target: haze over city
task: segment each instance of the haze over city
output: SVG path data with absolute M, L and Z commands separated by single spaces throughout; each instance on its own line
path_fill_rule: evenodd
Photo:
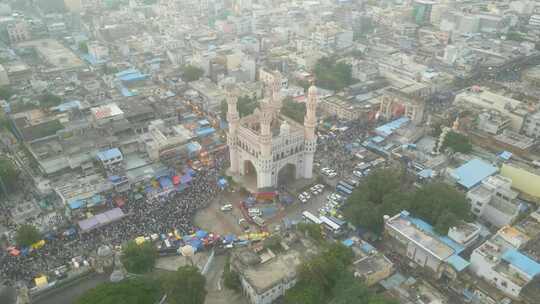
M 496 304 L 540 304 L 540 0 L 4 0 L 0 2 L 0 304 Z

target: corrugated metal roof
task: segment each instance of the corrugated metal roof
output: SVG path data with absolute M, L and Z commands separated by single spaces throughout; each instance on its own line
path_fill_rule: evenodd
M 479 184 L 486 178 L 497 173 L 498 169 L 494 166 L 482 160 L 478 159 L 473 159 L 468 162 L 453 171 L 452 175 L 458 184 L 459 184 L 467 189 L 471 189 Z
M 502 259 L 504 260 L 528 275 L 531 279 L 537 275 L 540 274 L 540 264 L 533 260 L 527 256 L 514 249 L 509 249 L 502 255 Z

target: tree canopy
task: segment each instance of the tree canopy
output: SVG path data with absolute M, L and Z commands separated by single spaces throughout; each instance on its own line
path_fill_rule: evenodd
M 82 53 L 87 54 L 88 54 L 89 50 L 88 48 L 88 44 L 85 42 L 80 42 L 79 45 L 79 49 Z
M 298 281 L 296 285 L 285 293 L 285 303 L 296 304 L 308 303 L 312 304 L 319 303 L 327 303 L 327 300 L 331 298 L 332 290 L 335 286 L 341 274 L 347 271 L 346 268 L 352 263 L 353 253 L 351 249 L 339 243 L 331 243 L 319 254 L 307 260 L 299 266 L 298 273 Z
M 17 230 L 15 237 L 15 240 L 18 246 L 23 247 L 27 247 L 41 240 L 41 235 L 40 233 L 35 226 L 27 224 L 23 225 L 21 225 Z
M 12 88 L 8 86 L 3 86 L 1 87 L 0 88 L 0 99 L 5 100 L 9 100 L 14 94 L 14 92 Z
M 321 225 L 319 225 L 312 223 L 305 223 L 301 222 L 296 226 L 299 231 L 301 231 L 306 234 L 313 239 L 318 242 L 322 242 L 324 240 Z
M 74 303 L 78 304 L 155 304 L 160 298 L 160 287 L 158 281 L 141 278 L 130 278 L 117 283 L 110 283 L 112 282 L 103 283 L 94 288 L 87 291 Z
M 383 225 L 383 216 L 393 214 L 409 207 L 409 195 L 403 188 L 401 181 L 401 173 L 392 169 L 381 169 L 373 171 L 368 177 L 366 177 L 348 199 L 344 211 L 345 217 L 353 224 L 365 227 L 378 234 L 382 233 Z
M 456 225 L 459 220 L 470 220 L 470 207 L 464 194 L 460 192 L 450 185 L 440 182 L 436 182 L 425 185 L 416 191 L 412 196 L 410 211 L 415 215 L 434 225 L 435 231 L 443 235 L 446 235 L 450 227 Z
M 167 302 L 170 304 L 204 304 L 207 292 L 205 288 L 206 279 L 199 271 L 197 267 L 193 266 L 182 266 L 175 272 L 166 274 L 163 278 L 162 285 L 163 290 L 167 295 Z
M 304 118 L 306 111 L 306 107 L 305 103 L 300 103 L 296 102 L 291 98 L 285 98 L 283 101 L 283 105 L 281 109 L 281 112 L 283 115 L 288 117 L 299 123 L 303 123 L 304 122 Z
M 183 71 L 182 78 L 184 81 L 189 82 L 195 81 L 201 78 L 204 74 L 204 70 L 198 67 L 190 65 L 187 65 L 183 67 Z
M 442 146 L 442 150 L 446 150 L 447 148 L 451 148 L 453 151 L 467 154 L 471 152 L 472 150 L 472 145 L 469 138 L 466 136 L 462 134 L 452 131 L 450 131 L 446 136 Z
M 344 211 L 345 217 L 352 223 L 366 228 L 378 234 L 382 232 L 384 224 L 383 215 L 395 215 L 402 210 L 406 210 L 432 224 L 437 232 L 444 235 L 448 232 L 448 228 L 457 224 L 459 220 L 470 220 L 469 205 L 464 194 L 447 184 L 438 182 L 425 185 L 420 188 L 403 186 L 401 172 L 390 169 L 380 169 L 373 172 L 367 177 L 363 181 L 348 199 Z
M 297 284 L 286 292 L 284 299 L 286 304 L 388 304 L 393 304 L 396 302 L 374 302 L 380 298 L 373 295 L 369 289 L 358 280 L 354 278 L 353 273 L 347 268 L 352 264 L 353 254 L 351 249 L 339 243 L 331 243 L 318 255 L 305 261 L 300 266 L 298 272 L 298 280 Z
M 62 98 L 58 96 L 48 92 L 39 97 L 39 100 L 41 107 L 47 107 L 45 108 L 53 107 L 58 105 L 62 102 Z
M 241 290 L 241 283 L 240 279 L 239 274 L 230 267 L 230 256 L 228 256 L 226 262 L 224 266 L 223 279 L 224 286 L 227 288 L 238 292 L 239 291 Z
M 314 69 L 314 73 L 316 78 L 316 85 L 322 88 L 330 90 L 339 91 L 353 83 L 352 72 L 351 66 L 345 63 L 341 62 L 338 63 L 335 58 L 330 57 L 326 57 L 318 60 L 316 64 Z
M 239 96 L 237 102 L 237 109 L 241 118 L 242 117 L 252 114 L 257 107 L 258 105 L 258 101 L 255 97 L 243 96 Z M 221 104 L 221 116 L 224 120 L 226 117 L 228 107 L 227 103 L 224 99 Z
M 121 260 L 126 269 L 131 273 L 140 274 L 148 272 L 152 270 L 155 264 L 157 257 L 157 251 L 154 245 L 149 242 L 145 242 L 139 245 L 133 241 L 129 241 L 126 245 L 123 246 Z
M 15 167 L 10 159 L 4 157 L 0 157 L 0 177 L 2 182 L 5 187 L 5 189 L 8 193 L 16 191 L 18 188 L 18 176 L 19 172 Z M 0 191 L 0 196 L 4 195 L 3 191 Z

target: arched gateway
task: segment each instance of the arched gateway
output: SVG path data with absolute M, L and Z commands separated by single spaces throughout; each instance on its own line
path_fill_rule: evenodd
M 306 112 L 303 125 L 280 114 L 282 103 L 282 97 L 280 96 L 281 76 L 278 72 L 272 72 L 272 79 L 268 79 L 266 97 L 260 101 L 259 108 L 255 110 L 253 114 L 240 118 L 237 108 L 237 98 L 232 92 L 228 92 L 227 101 L 228 106 L 227 119 L 229 126 L 227 139 L 230 155 L 231 166 L 229 171 L 232 175 L 243 176 L 254 173 L 258 189 L 276 187 L 284 170 L 293 170 L 292 178 L 312 178 L 313 160 L 316 147 L 316 137 L 315 133 L 316 119 L 317 92 L 314 86 L 309 87 L 306 105 Z M 250 171 L 250 165 L 255 169 Z

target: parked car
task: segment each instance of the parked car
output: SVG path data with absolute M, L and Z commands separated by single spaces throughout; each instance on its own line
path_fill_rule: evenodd
M 226 204 L 222 206 L 221 205 L 220 210 L 224 212 L 228 211 L 232 211 L 233 209 L 233 208 L 232 204 Z

